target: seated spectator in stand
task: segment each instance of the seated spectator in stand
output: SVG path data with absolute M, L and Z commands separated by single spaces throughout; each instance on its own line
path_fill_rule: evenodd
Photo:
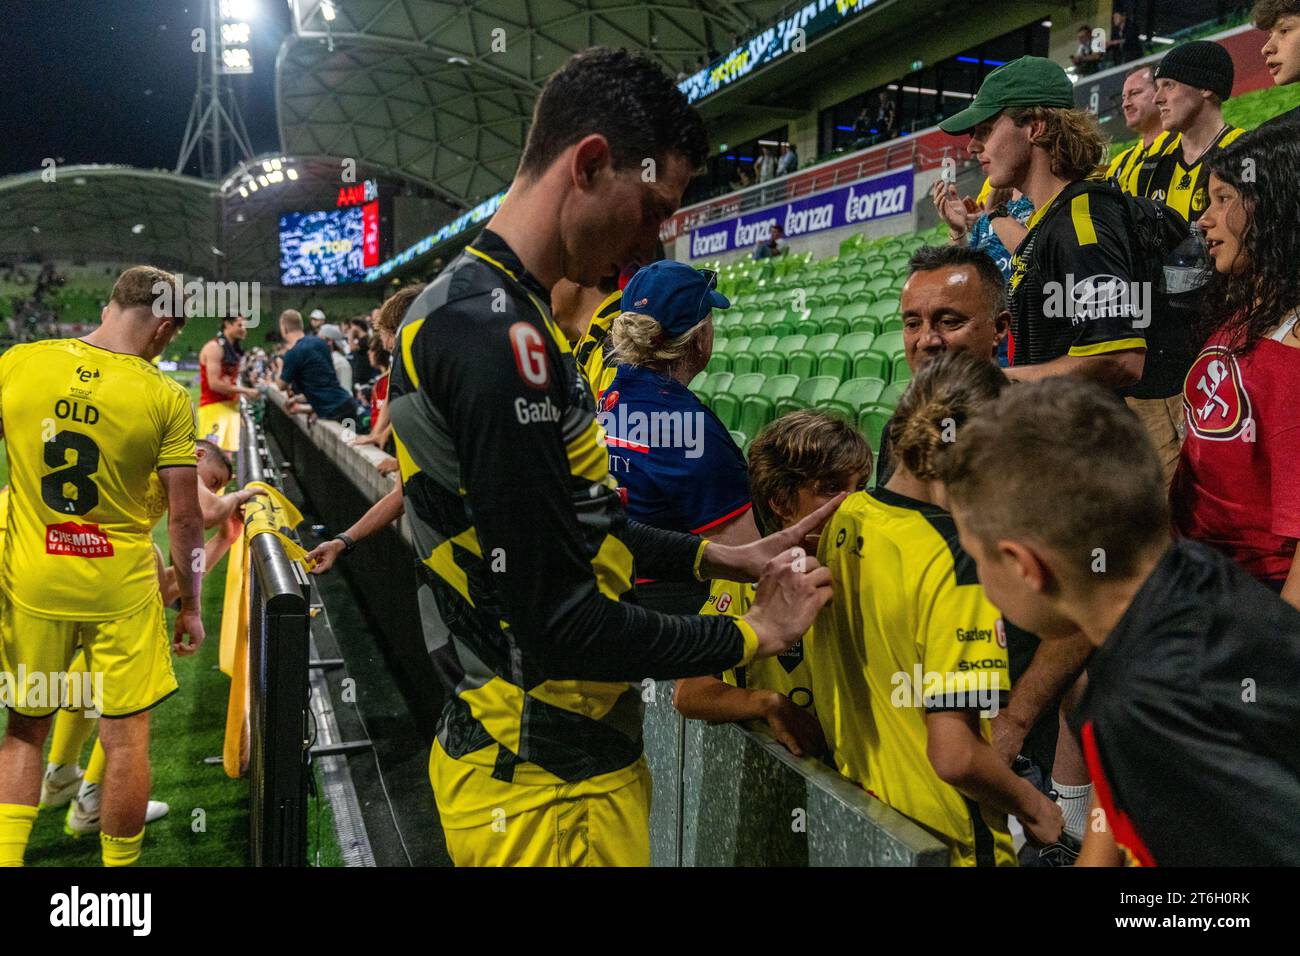
M 354 386 L 364 385 L 374 381 L 375 371 L 369 357 L 370 345 L 370 325 L 365 318 L 355 318 L 350 320 L 347 334 L 349 351 L 348 358 L 352 368 L 352 379 Z
M 1071 57 L 1071 61 L 1074 65 L 1079 76 L 1089 76 L 1099 71 L 1103 53 L 1093 49 L 1092 34 L 1092 28 L 1085 24 L 1080 26 L 1077 32 L 1078 45 L 1075 52 Z
M 1300 83 L 1300 0 L 1258 0 L 1252 11 L 1252 19 L 1256 27 L 1267 32 L 1268 38 L 1261 51 L 1275 86 Z M 1300 125 L 1300 105 L 1267 121 L 1260 128 L 1276 125 Z
M 752 185 L 754 181 L 748 167 L 743 164 L 738 164 L 736 168 L 735 175 L 730 184 L 731 190 L 740 190 Z
M 1094 648 L 1082 701 L 1070 714 L 1070 727 L 1079 735 L 1096 794 L 1078 865 L 1122 865 L 1126 856 L 1145 866 L 1300 866 L 1300 692 L 1300 615 L 1219 551 L 1194 541 L 1170 541 L 1170 521 L 1160 463 L 1141 424 L 1114 393 L 1070 375 L 1011 387 L 963 427 L 941 469 L 961 543 L 991 601 L 1010 618 L 1041 635 L 1044 647 L 1081 630 Z
M 785 176 L 797 170 L 798 166 L 798 158 L 796 149 L 792 143 L 782 143 L 780 154 L 777 164 L 776 171 L 776 176 Z
M 755 513 L 763 529 L 778 530 L 794 524 L 839 493 L 859 490 L 870 471 L 871 453 L 862 435 L 844 420 L 820 410 L 801 410 L 784 415 L 764 428 L 749 448 L 749 478 Z M 764 720 L 776 737 L 794 756 L 820 756 L 826 750 L 800 642 L 778 656 L 725 672 L 720 678 L 707 676 L 677 680 L 674 691 L 674 706 L 686 717 L 714 722 Z M 755 584 L 715 581 L 701 613 L 742 617 L 754 600 Z
M 1300 165 L 1300 140 L 1294 128 L 1281 124 L 1244 135 L 1209 163 L 1209 205 L 1201 217 L 1215 273 L 1206 301 L 1206 323 L 1212 330 L 1186 378 L 1183 393 L 1187 433 L 1170 493 L 1176 533 L 1218 548 L 1294 606 L 1300 607 L 1300 563 L 1296 546 L 1300 535 L 1300 420 L 1295 405 L 1300 392 L 1300 233 L 1300 187 L 1295 174 Z
M 753 514 L 744 456 L 721 421 L 688 388 L 689 382 L 708 364 L 713 344 L 712 310 L 729 308 L 729 300 L 715 291 L 716 275 L 665 259 L 640 269 L 623 289 L 622 312 L 614 321 L 611 332 L 617 372 L 601 401 L 597 417 L 605 427 L 610 472 L 622 488 L 627 516 L 649 526 L 704 536 L 726 545 L 749 543 L 759 537 Z M 708 596 L 708 583 L 673 584 L 638 580 L 638 595 L 646 606 L 670 613 L 697 613 Z
M 281 358 L 275 385 L 283 391 L 292 391 L 303 396 L 307 405 L 295 401 L 290 403 L 290 412 L 301 411 L 313 412 L 317 417 L 338 421 L 355 420 L 357 413 L 357 401 L 340 386 L 329 347 L 321 337 L 304 334 L 302 316 L 295 310 L 286 310 L 280 315 L 279 324 L 280 333 L 287 350 Z
M 773 224 L 769 232 L 768 238 L 756 246 L 753 255 L 755 260 L 782 256 L 787 250 L 788 246 L 784 239 L 784 229 L 778 224 Z
M 992 747 L 990 722 L 1011 692 L 1005 622 L 975 578 L 969 557 L 962 550 L 939 475 L 946 456 L 963 441 L 968 419 L 1008 385 L 1004 374 L 987 358 L 953 352 L 923 365 L 901 400 L 890 430 L 899 462 L 885 487 L 849 495 L 821 533 L 817 560 L 831 570 L 835 599 L 820 612 L 804 645 L 820 721 L 839 772 L 947 843 L 951 865 L 1017 865 L 1007 818 L 1016 815 L 1033 844 L 1056 844 L 1064 827 L 1062 810 L 1030 781 L 1016 774 Z
M 912 376 L 926 363 L 949 351 L 966 351 L 993 362 L 1007 336 L 1011 320 L 1005 282 L 995 263 L 986 253 L 964 246 L 929 246 L 918 248 L 909 261 L 909 275 L 901 292 L 900 305 L 903 322 L 904 354 Z M 895 463 L 891 439 L 892 419 L 883 431 L 877 459 L 877 483 L 882 486 L 890 479 Z

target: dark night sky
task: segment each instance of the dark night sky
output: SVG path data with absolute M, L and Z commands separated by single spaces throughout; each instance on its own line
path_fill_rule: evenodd
M 4 0 L 0 7 L 0 70 L 5 79 L 5 94 L 0 97 L 0 175 L 37 170 L 45 157 L 53 157 L 60 163 L 119 163 L 148 168 L 172 168 L 177 159 L 196 84 L 198 54 L 191 52 L 191 30 L 206 20 L 207 0 Z M 280 43 L 291 30 L 291 14 L 286 0 L 254 0 L 258 14 L 252 21 L 254 75 L 231 78 L 255 153 L 279 149 L 274 102 L 274 62 Z

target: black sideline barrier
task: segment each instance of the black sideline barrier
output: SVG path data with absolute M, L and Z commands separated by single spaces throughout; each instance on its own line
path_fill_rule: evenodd
M 672 706 L 672 683 L 645 681 L 642 686 L 646 755 L 654 780 L 651 826 L 652 864 L 658 866 L 946 866 L 948 851 L 936 838 L 818 761 L 794 758 L 766 733 L 735 725 L 716 726 L 683 719 Z M 397 527 L 360 545 L 343 567 L 427 740 L 431 742 L 441 697 L 421 633 L 412 546 L 400 520 Z M 350 525 L 392 486 L 373 467 L 381 456 L 374 448 L 352 448 L 339 424 L 286 415 L 280 394 L 272 391 L 264 424 L 290 463 L 310 507 L 334 534 Z
M 298 565 L 290 560 L 276 534 L 259 534 L 250 545 L 249 637 L 249 764 L 251 847 L 254 866 L 306 866 L 307 858 L 309 655 L 309 586 Z M 240 488 L 254 480 L 274 484 L 264 439 L 245 402 L 241 402 L 241 438 L 237 469 Z

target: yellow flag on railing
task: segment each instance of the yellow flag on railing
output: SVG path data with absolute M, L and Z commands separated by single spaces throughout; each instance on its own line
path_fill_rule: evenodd
M 223 753 L 223 766 L 229 777 L 240 777 L 248 765 L 249 692 L 249 655 L 248 651 L 250 576 L 249 570 L 250 544 L 257 535 L 270 533 L 278 536 L 289 559 L 308 565 L 307 552 L 289 535 L 303 519 L 296 507 L 276 488 L 263 482 L 252 482 L 247 487 L 263 490 L 264 494 L 255 496 L 244 505 L 244 533 L 232 544 L 227 574 L 221 632 L 220 669 L 231 678 Z

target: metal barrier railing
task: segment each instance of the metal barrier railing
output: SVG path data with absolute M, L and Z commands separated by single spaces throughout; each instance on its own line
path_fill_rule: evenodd
M 280 539 L 274 534 L 258 534 L 250 541 L 248 639 L 249 667 L 249 764 L 251 847 L 254 866 L 303 866 L 307 859 L 309 656 L 309 584 L 298 564 L 289 558 Z M 246 400 L 241 400 L 241 435 L 237 474 L 241 488 L 251 481 L 276 482 L 276 471 L 268 454 L 265 440 Z

